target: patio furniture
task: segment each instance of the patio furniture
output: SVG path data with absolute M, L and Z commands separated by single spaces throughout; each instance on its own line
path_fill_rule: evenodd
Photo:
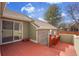
M 55 36 L 49 35 L 49 47 L 50 47 L 57 44 L 60 40 L 60 36 L 58 35 L 53 35 Z

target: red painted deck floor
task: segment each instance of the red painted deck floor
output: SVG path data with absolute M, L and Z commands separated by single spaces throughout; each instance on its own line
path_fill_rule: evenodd
M 47 46 L 33 43 L 29 41 L 24 42 L 22 41 L 23 42 L 18 42 L 14 43 L 1 46 L 2 56 L 58 56 L 61 50 L 65 48 L 61 48 L 59 44 L 58 42 L 58 46 L 57 44 L 55 48 L 52 47 L 50 48 Z M 63 47 L 67 47 L 69 45 L 65 44 L 64 43 Z M 60 47 L 60 48 L 59 49 L 59 47 Z

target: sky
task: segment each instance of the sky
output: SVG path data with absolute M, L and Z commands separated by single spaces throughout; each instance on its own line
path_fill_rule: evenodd
M 7 8 L 18 13 L 20 13 L 28 16 L 29 17 L 34 18 L 32 19 L 39 20 L 37 19 L 44 21 L 45 21 L 44 18 L 44 16 L 46 12 L 50 5 L 55 4 L 56 4 L 60 7 L 62 12 L 61 15 L 63 16 L 64 20 L 61 20 L 67 23 L 70 23 L 71 22 L 70 18 L 67 17 L 67 14 L 66 9 L 67 5 L 71 4 L 73 2 L 8 2 L 6 6 Z

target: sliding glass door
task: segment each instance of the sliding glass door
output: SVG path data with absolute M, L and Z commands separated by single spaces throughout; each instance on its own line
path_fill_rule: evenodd
M 2 43 L 6 42 L 13 41 L 13 22 L 11 21 L 2 21 Z
M 12 21 L 7 21 L 3 20 L 2 23 L 2 43 L 11 42 L 22 39 L 22 24 L 20 22 Z
M 17 40 L 22 39 L 22 24 L 19 22 L 14 22 L 14 33 L 13 31 L 14 35 L 14 40 Z

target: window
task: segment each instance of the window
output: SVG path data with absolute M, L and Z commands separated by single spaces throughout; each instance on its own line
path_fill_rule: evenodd
M 13 30 L 13 22 L 9 21 L 3 21 L 3 27 L 2 28 L 4 29 Z
M 19 30 L 19 23 L 15 23 L 15 30 Z
M 13 41 L 13 22 L 11 21 L 2 21 L 2 31 L 3 29 L 2 34 L 2 43 L 6 42 Z

